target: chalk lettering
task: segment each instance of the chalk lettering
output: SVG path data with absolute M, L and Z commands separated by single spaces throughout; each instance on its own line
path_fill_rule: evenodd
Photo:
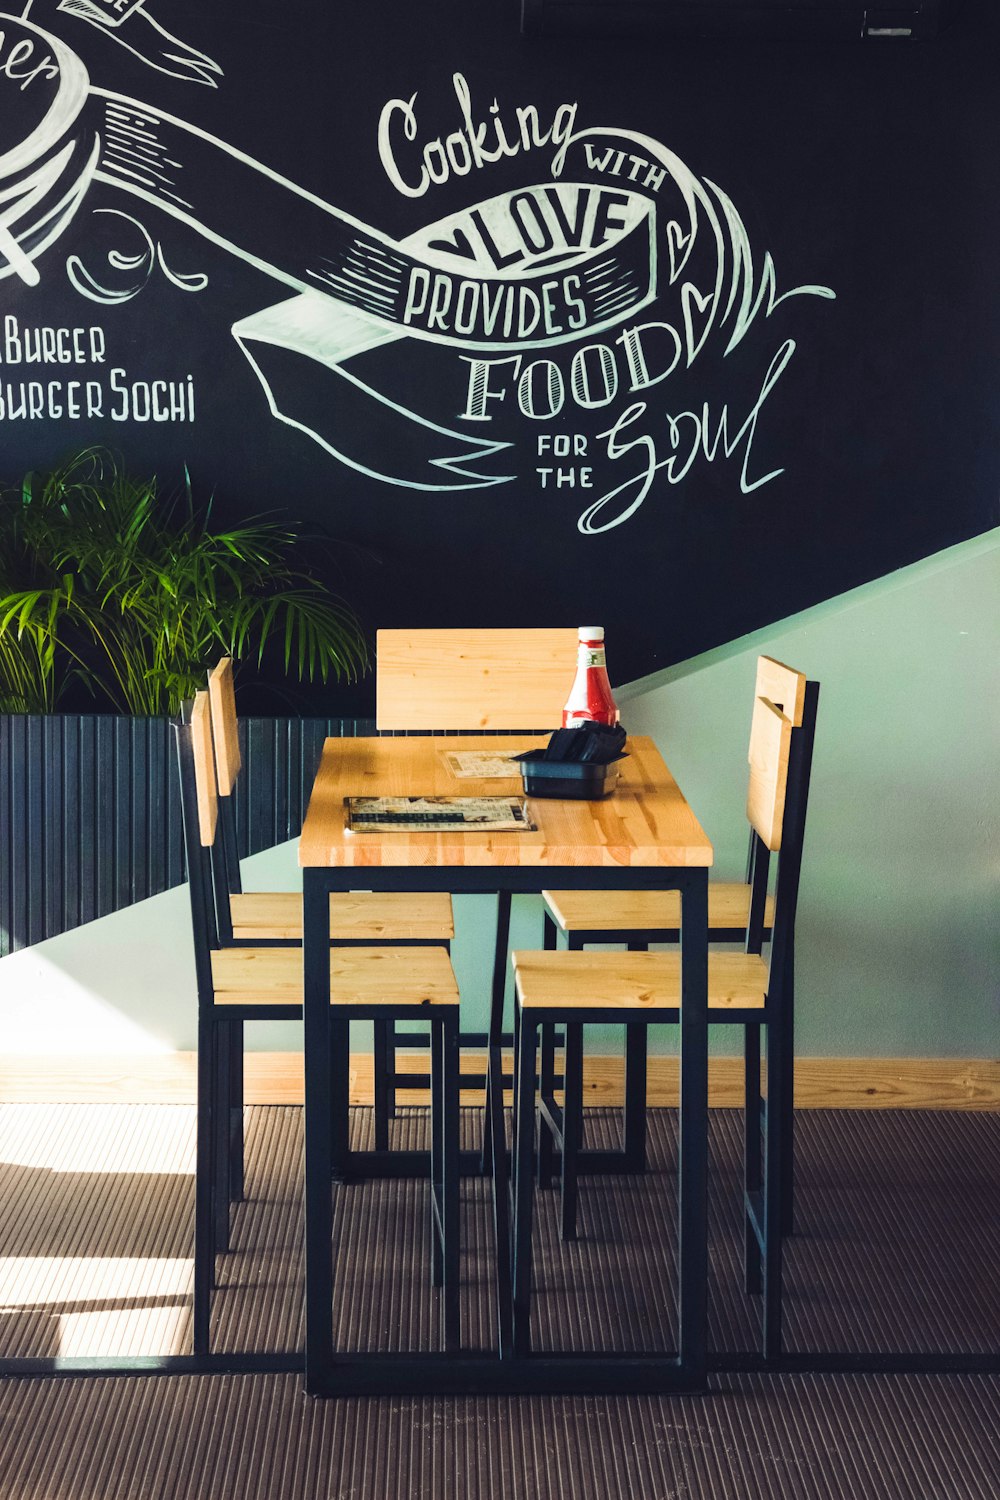
M 585 534 L 600 534 L 621 524 L 635 514 L 649 494 L 655 476 L 661 472 L 671 487 L 681 483 L 699 458 L 712 464 L 721 456 L 730 460 L 742 449 L 740 487 L 742 494 L 751 494 L 784 472 L 780 467 L 753 479 L 750 473 L 751 454 L 761 410 L 794 354 L 795 342 L 787 339 L 779 348 L 769 366 L 753 406 L 734 434 L 728 402 L 714 418 L 706 401 L 700 409 L 662 415 L 663 427 L 648 431 L 648 402 L 632 403 L 599 438 L 606 439 L 606 455 L 613 463 L 631 456 L 635 464 L 631 475 L 589 506 L 579 517 L 578 529 Z M 664 444 L 669 445 L 669 451 L 661 457 Z
M 101 380 L 86 381 L 53 379 L 0 383 L 0 422 L 102 418 L 105 413 L 105 390 Z M 110 373 L 110 386 L 116 400 L 109 414 L 117 421 L 193 423 L 195 411 L 194 385 L 191 375 L 182 380 L 129 381 L 125 369 L 115 368 Z
M 430 241 L 430 247 L 465 262 L 474 261 L 501 271 L 530 264 L 542 257 L 551 260 L 568 251 L 584 252 L 602 247 L 612 235 L 618 236 L 643 224 L 649 213 L 647 201 L 637 194 L 568 183 L 543 188 L 538 186 L 494 199 L 450 219 L 450 238 L 438 237 Z
M 66 328 L 44 325 L 22 325 L 14 314 L 4 316 L 2 339 L 0 343 L 0 362 L 11 366 L 22 364 L 79 364 L 104 362 L 106 345 L 104 331 L 99 326 Z
M 624 380 L 632 394 L 657 384 L 673 371 L 680 357 L 681 343 L 678 333 L 666 322 L 655 321 L 628 327 L 612 344 L 590 343 L 576 351 L 568 366 L 568 391 L 575 405 L 584 410 L 604 408 L 614 400 Z M 492 371 L 509 371 L 508 380 L 517 387 L 519 407 L 524 415 L 542 420 L 561 411 L 566 398 L 567 382 L 553 358 L 540 359 L 522 369 L 520 357 L 495 359 L 477 356 L 461 356 L 470 367 L 465 409 L 461 414 L 464 420 L 488 421 L 493 417 L 487 403 L 503 399 L 503 390 L 489 378 Z M 620 373 L 615 345 L 621 345 L 624 368 Z
M 32 39 L 23 37 L 8 47 L 7 31 L 0 29 L 0 75 L 20 84 L 20 91 L 25 91 L 36 78 L 57 79 L 61 73 L 59 67 L 50 53 L 36 54 L 36 42 Z
M 581 456 L 587 453 L 587 437 L 582 434 L 554 433 L 556 434 L 543 433 L 537 435 L 537 456 L 550 452 L 556 457 Z
M 471 93 L 463 74 L 453 74 L 453 84 L 462 120 L 461 129 L 427 141 L 418 152 L 402 152 L 403 143 L 417 142 L 416 92 L 408 99 L 396 98 L 387 102 L 381 113 L 378 129 L 378 154 L 390 182 L 403 195 L 414 198 L 423 196 L 431 186 L 445 184 L 452 175 L 463 176 L 501 159 L 550 144 L 558 148 L 572 136 L 577 104 L 559 104 L 550 123 L 543 127 L 536 105 L 516 106 L 513 125 L 502 121 L 499 104 L 494 98 L 485 121 L 473 118 Z
M 117 402 L 109 409 L 112 420 L 137 422 L 162 421 L 193 422 L 195 418 L 195 402 L 193 378 L 190 374 L 183 380 L 176 381 L 158 380 L 151 383 L 143 380 L 129 381 L 125 369 L 117 367 L 110 371 L 110 385 Z
M 593 488 L 592 467 L 564 467 L 538 466 L 535 471 L 539 476 L 542 490 L 547 488 L 549 479 L 554 475 L 556 488 L 588 488 Z
M 579 296 L 580 277 L 574 273 L 545 281 L 538 290 L 520 283 L 493 285 L 415 266 L 409 272 L 402 324 L 446 337 L 456 334 L 488 339 L 501 331 L 504 338 L 526 339 L 535 333 L 550 338 L 567 329 L 583 328 L 587 312 Z

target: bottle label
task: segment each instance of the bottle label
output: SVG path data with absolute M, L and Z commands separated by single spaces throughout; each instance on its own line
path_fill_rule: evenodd
M 562 717 L 563 726 L 568 727 L 582 723 L 601 723 L 613 725 L 619 722 L 619 713 L 613 697 L 606 669 L 606 654 L 603 640 L 582 638 L 579 643 L 576 675 Z

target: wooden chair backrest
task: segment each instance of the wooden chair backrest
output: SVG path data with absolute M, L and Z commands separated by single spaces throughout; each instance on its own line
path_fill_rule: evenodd
M 764 698 L 779 709 L 794 727 L 799 727 L 802 722 L 806 683 L 805 675 L 767 656 L 760 656 L 758 660 L 754 699 Z
M 203 690 L 195 695 L 191 711 L 190 727 L 197 805 L 200 844 L 205 848 L 213 846 L 218 820 L 218 800 L 209 698 L 208 692 Z
M 379 730 L 550 730 L 557 727 L 574 679 L 578 639 L 577 628 L 555 629 L 516 628 L 465 630 L 452 629 L 380 630 L 377 634 L 376 721 Z
M 754 704 L 749 753 L 750 771 L 747 798 L 747 817 L 767 848 L 772 852 L 780 851 L 787 789 L 789 758 L 794 724 L 765 697 L 757 697 Z
M 218 792 L 223 798 L 232 794 L 241 763 L 233 675 L 233 666 L 231 658 L 223 658 L 209 674 L 208 679 L 212 731 L 214 742 Z

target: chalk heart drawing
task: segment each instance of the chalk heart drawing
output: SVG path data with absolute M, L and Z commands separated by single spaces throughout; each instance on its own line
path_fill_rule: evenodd
M 576 525 L 587 535 L 607 531 L 635 514 L 656 479 L 677 485 L 697 462 L 739 459 L 741 490 L 748 494 L 783 471 L 757 474 L 750 451 L 763 407 L 796 350 L 790 338 L 776 350 L 750 411 L 654 412 L 646 393 L 696 361 L 710 340 L 726 356 L 782 303 L 795 296 L 834 297 L 830 288 L 803 284 L 779 294 L 771 255 L 756 266 L 744 225 L 730 197 L 653 138 L 623 129 L 579 126 L 575 102 L 549 109 L 474 100 L 462 74 L 452 75 L 457 128 L 444 137 L 422 142 L 416 95 L 386 102 L 377 127 L 378 160 L 392 189 L 409 199 L 433 201 L 434 190 L 453 176 L 470 179 L 469 207 L 440 218 L 424 210 L 413 234 L 394 240 L 197 126 L 133 98 L 92 85 L 82 62 L 62 40 L 24 17 L 0 16 L 0 276 L 36 286 L 46 253 L 75 217 L 93 181 L 168 215 L 276 282 L 282 299 L 239 320 L 231 331 L 259 379 L 272 414 L 360 473 L 406 488 L 442 493 L 495 486 L 516 480 L 514 442 L 491 434 L 504 417 L 542 426 L 569 414 L 602 427 L 592 440 L 605 468 L 622 464 L 625 476 L 588 502 Z M 399 363 L 431 345 L 454 363 L 460 408 L 448 426 L 380 390 L 364 357 L 395 342 Z M 107 260 L 126 283 L 113 285 L 71 256 L 66 269 L 79 294 L 101 302 L 137 294 L 156 265 L 184 290 L 204 289 L 204 278 L 170 272 L 147 222 L 122 211 L 123 228 L 139 236 L 138 253 L 117 252 Z M 524 161 L 524 187 L 491 194 L 490 169 L 513 156 Z M 96 0 L 60 0 L 96 26 Z M 380 421 L 360 419 L 373 403 Z
M 664 228 L 667 242 L 670 272 L 670 284 L 674 283 L 682 272 L 694 243 L 694 237 L 684 231 L 676 221 L 670 219 Z

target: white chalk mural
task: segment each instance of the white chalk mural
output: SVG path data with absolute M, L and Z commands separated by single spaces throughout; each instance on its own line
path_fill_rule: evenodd
M 56 27 L 83 21 L 175 80 L 217 87 L 224 77 L 218 63 L 171 36 L 144 0 L 59 0 L 40 25 L 38 8 L 0 18 L 0 276 L 32 286 L 58 269 L 89 302 L 112 304 L 140 295 L 156 271 L 183 291 L 212 293 L 204 272 L 165 253 L 152 217 L 162 213 L 277 283 L 281 298 L 238 319 L 231 332 L 258 377 L 269 411 L 352 469 L 395 486 L 436 494 L 518 483 L 579 494 L 574 524 L 587 535 L 606 533 L 634 516 L 656 482 L 676 487 L 700 465 L 730 465 L 739 490 L 751 495 L 783 471 L 758 459 L 754 447 L 767 404 L 797 354 L 792 336 L 768 343 L 767 319 L 790 298 L 834 298 L 830 287 L 806 284 L 780 289 L 770 252 L 754 256 L 744 222 L 729 195 L 647 134 L 584 121 L 573 100 L 550 107 L 475 97 L 463 75 L 421 81 L 421 91 L 387 101 L 372 122 L 373 162 L 392 192 L 412 204 L 413 232 L 395 240 L 183 117 L 92 84 L 83 62 Z M 674 410 L 670 390 L 711 352 L 725 361 L 754 332 L 762 349 L 755 397 L 738 411 L 709 399 Z M 98 209 L 123 237 L 99 264 L 52 249 L 97 183 L 122 193 L 121 210 Z M 369 357 L 392 343 L 401 362 L 436 350 L 438 377 L 427 401 L 391 394 Z M 435 88 L 453 111 L 453 129 L 426 139 L 421 125 L 421 93 Z M 460 179 L 468 206 L 435 215 L 435 193 Z M 181 381 L 170 409 L 193 421 L 194 389 Z M 358 402 L 374 404 L 379 424 L 355 421 Z M 4 336 L 23 337 L 15 319 L 7 317 Z M 524 185 L 508 187 L 514 159 Z

